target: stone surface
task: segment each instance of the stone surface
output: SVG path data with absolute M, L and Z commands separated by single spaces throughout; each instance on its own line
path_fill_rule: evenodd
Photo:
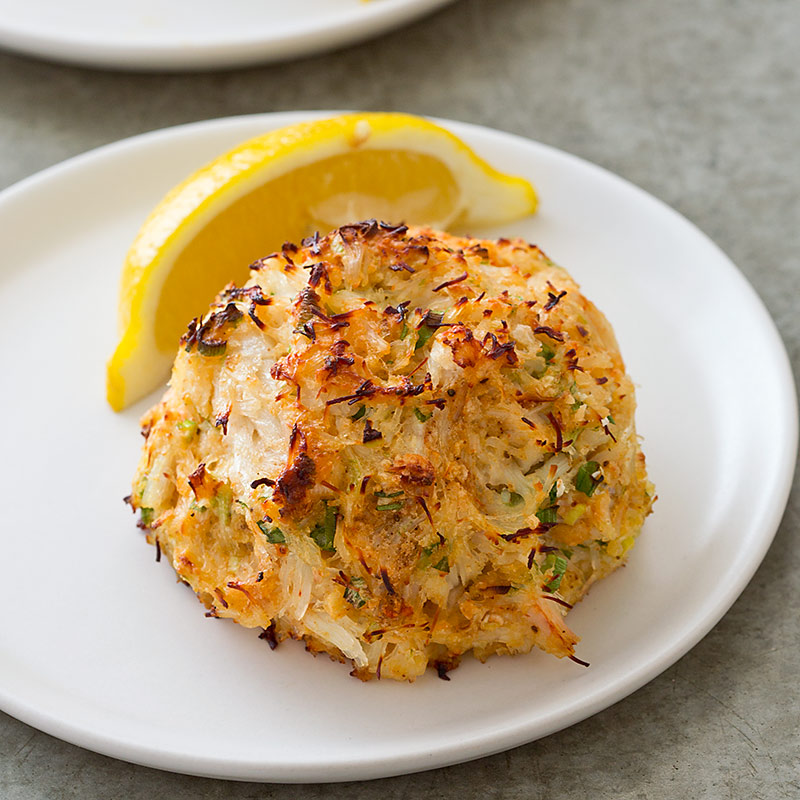
M 427 20 L 354 48 L 289 64 L 214 74 L 142 75 L 93 72 L 0 53 L 0 188 L 74 154 L 142 131 L 210 117 L 284 109 L 351 108 L 410 111 L 481 123 L 525 135 L 575 153 L 619 173 L 670 204 L 707 232 L 748 276 L 778 324 L 797 375 L 800 362 L 800 100 L 797 42 L 800 38 L 800 5 L 790 0 L 463 0 Z M 262 798 L 480 798 L 656 800 L 677 797 L 718 800 L 800 798 L 800 496 L 797 480 L 777 539 L 751 584 L 715 629 L 676 665 L 616 706 L 546 739 L 480 761 L 410 776 L 355 784 L 291 786 L 240 784 L 163 773 L 83 751 L 0 714 L 0 798 L 13 800 L 171 797 L 196 800 Z M 763 419 L 764 436 L 777 435 Z

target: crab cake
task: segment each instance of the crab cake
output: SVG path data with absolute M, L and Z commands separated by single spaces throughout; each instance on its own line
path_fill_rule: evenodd
M 352 662 L 354 676 L 413 680 L 433 665 L 442 674 L 469 651 L 482 660 L 495 653 L 524 653 L 536 646 L 556 656 L 573 658 L 577 637 L 564 622 L 567 611 L 593 583 L 622 564 L 654 502 L 634 424 L 635 396 L 610 325 L 567 274 L 535 247 L 520 240 L 485 241 L 370 221 L 303 240 L 257 262 L 245 287 L 227 287 L 204 317 L 192 321 L 181 343 L 167 395 L 142 419 L 146 441 L 130 499 L 148 535 L 213 614 L 259 629 L 272 646 L 287 637 L 302 639 L 309 650 Z

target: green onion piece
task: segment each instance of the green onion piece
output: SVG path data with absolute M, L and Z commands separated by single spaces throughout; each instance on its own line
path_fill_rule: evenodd
M 557 498 L 557 485 L 555 481 L 550 489 L 549 496 L 549 501 L 551 506 L 555 505 Z
M 387 493 L 383 491 L 374 491 L 374 496 L 381 498 L 386 498 L 388 499 L 398 497 L 404 494 L 403 490 L 392 493 Z
M 418 420 L 423 423 L 432 417 L 433 412 L 426 414 L 419 409 L 420 408 L 414 407 L 414 413 Z
M 545 584 L 545 588 L 549 591 L 554 592 L 559 588 L 562 579 L 568 565 L 567 560 L 550 552 L 546 558 L 542 566 L 542 572 L 551 572 L 551 579 Z
M 548 364 L 552 361 L 555 356 L 555 350 L 546 343 L 541 343 L 541 347 L 540 354 L 545 360 Z
M 148 526 L 152 523 L 154 516 L 155 516 L 153 508 L 145 507 L 140 508 L 141 522 L 143 525 Z
M 225 353 L 227 346 L 227 341 L 217 340 L 201 340 L 198 341 L 197 349 L 199 353 L 204 356 L 209 357 L 219 356 Z
M 285 536 L 279 527 L 270 528 L 266 520 L 257 521 L 257 525 L 266 538 L 268 542 L 276 544 L 281 543 L 285 543 Z
M 350 586 L 346 586 L 344 590 L 344 599 L 356 608 L 360 608 L 365 605 L 366 601 L 359 592 Z
M 447 556 L 444 556 L 437 564 L 433 565 L 434 569 L 447 574 L 450 570 L 449 561 Z
M 440 542 L 438 540 L 421 549 L 426 556 L 430 556 L 433 552 L 435 550 L 440 546 Z
M 541 509 L 536 512 L 536 516 L 542 523 L 549 524 L 556 524 L 558 521 L 558 506 L 552 506 L 550 507 Z
M 408 334 L 409 330 L 408 326 L 404 321 L 399 337 L 400 340 L 404 340 Z
M 518 493 L 505 488 L 503 488 L 500 493 L 500 499 L 505 504 L 513 507 L 522 503 L 525 499 Z
M 367 585 L 365 579 L 357 576 L 353 576 L 355 577 L 350 578 L 350 583 L 354 585 L 361 586 Z
M 428 341 L 432 337 L 436 330 L 435 328 L 431 328 L 426 325 L 418 330 L 417 339 L 415 346 L 415 351 L 421 349 Z
M 176 428 L 181 431 L 185 442 L 189 442 L 199 431 L 199 424 L 193 420 L 188 419 L 176 422 Z
M 224 524 L 228 524 L 231 518 L 233 495 L 230 485 L 224 484 L 218 487 L 216 494 L 211 499 L 211 506 L 218 515 L 220 519 Z
M 365 415 L 366 411 L 366 406 L 362 404 L 355 413 L 351 416 L 351 420 L 356 421 L 360 419 Z
M 376 510 L 381 511 L 390 511 L 397 510 L 403 507 L 403 502 L 395 502 L 391 503 L 382 505 L 376 505 Z
M 599 464 L 595 461 L 588 461 L 580 467 L 576 475 L 574 488 L 590 497 L 602 481 L 602 477 L 598 479 L 594 478 L 594 474 L 599 470 Z
M 311 537 L 322 551 L 335 552 L 334 540 L 337 520 L 337 508 L 327 506 L 327 501 L 323 501 L 325 506 L 325 516 L 323 522 L 315 526 L 310 533 Z
M 561 548 L 561 552 L 564 554 L 567 559 L 571 559 L 573 554 L 572 550 L 568 548 Z

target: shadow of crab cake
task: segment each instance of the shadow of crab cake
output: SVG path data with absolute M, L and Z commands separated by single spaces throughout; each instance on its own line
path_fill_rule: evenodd
M 518 240 L 485 241 L 368 221 L 304 240 L 256 262 L 246 287 L 227 286 L 207 314 L 191 323 L 177 355 L 169 391 L 142 421 L 146 439 L 130 502 L 141 514 L 140 524 L 214 616 L 233 618 L 243 626 L 259 628 L 272 647 L 287 636 L 304 640 L 309 650 L 351 662 L 355 676 L 413 680 L 433 665 L 443 677 L 469 651 L 479 658 L 526 652 L 534 647 L 574 660 L 577 640 L 564 615 L 595 581 L 622 565 L 654 501 L 634 425 L 635 399 L 612 329 L 567 273 L 535 247 Z

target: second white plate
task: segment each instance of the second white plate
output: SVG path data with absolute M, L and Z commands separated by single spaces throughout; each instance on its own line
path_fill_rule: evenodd
M 725 256 L 691 224 L 650 196 L 597 167 L 542 145 L 486 129 L 453 123 L 446 124 L 501 169 L 523 174 L 536 184 L 543 200 L 540 214 L 491 233 L 517 234 L 535 242 L 568 268 L 612 321 L 639 394 L 638 426 L 659 499 L 627 566 L 602 583 L 570 614 L 570 625 L 582 638 L 577 654 L 592 663 L 590 669 L 539 654 L 463 664 L 446 683 L 429 674 L 413 685 L 355 681 L 344 666 L 311 656 L 289 641 L 272 653 L 253 631 L 204 617 L 202 607 L 144 541 L 123 501 L 139 454 L 138 418 L 148 402 L 115 416 L 104 402 L 104 368 L 114 343 L 117 284 L 123 254 L 146 214 L 169 187 L 218 153 L 255 134 L 311 115 L 294 113 L 220 120 L 171 129 L 121 142 L 57 166 L 0 195 L 0 340 L 3 344 L 4 457 L 0 462 L 2 508 L 0 579 L 8 607 L 0 631 L 0 708 L 51 734 L 112 756 L 171 770 L 238 779 L 305 782 L 371 778 L 451 764 L 512 747 L 581 720 L 627 695 L 674 662 L 715 624 L 748 582 L 771 542 L 787 499 L 797 446 L 797 410 L 788 360 L 776 330 L 754 292 Z
M 213 69 L 295 59 L 367 39 L 412 21 L 454 0 L 229 0 L 225 4 L 214 0 L 122 0 L 110 4 L 101 0 L 25 0 L 0 0 L 0 46 L 48 59 L 104 68 L 163 70 Z

